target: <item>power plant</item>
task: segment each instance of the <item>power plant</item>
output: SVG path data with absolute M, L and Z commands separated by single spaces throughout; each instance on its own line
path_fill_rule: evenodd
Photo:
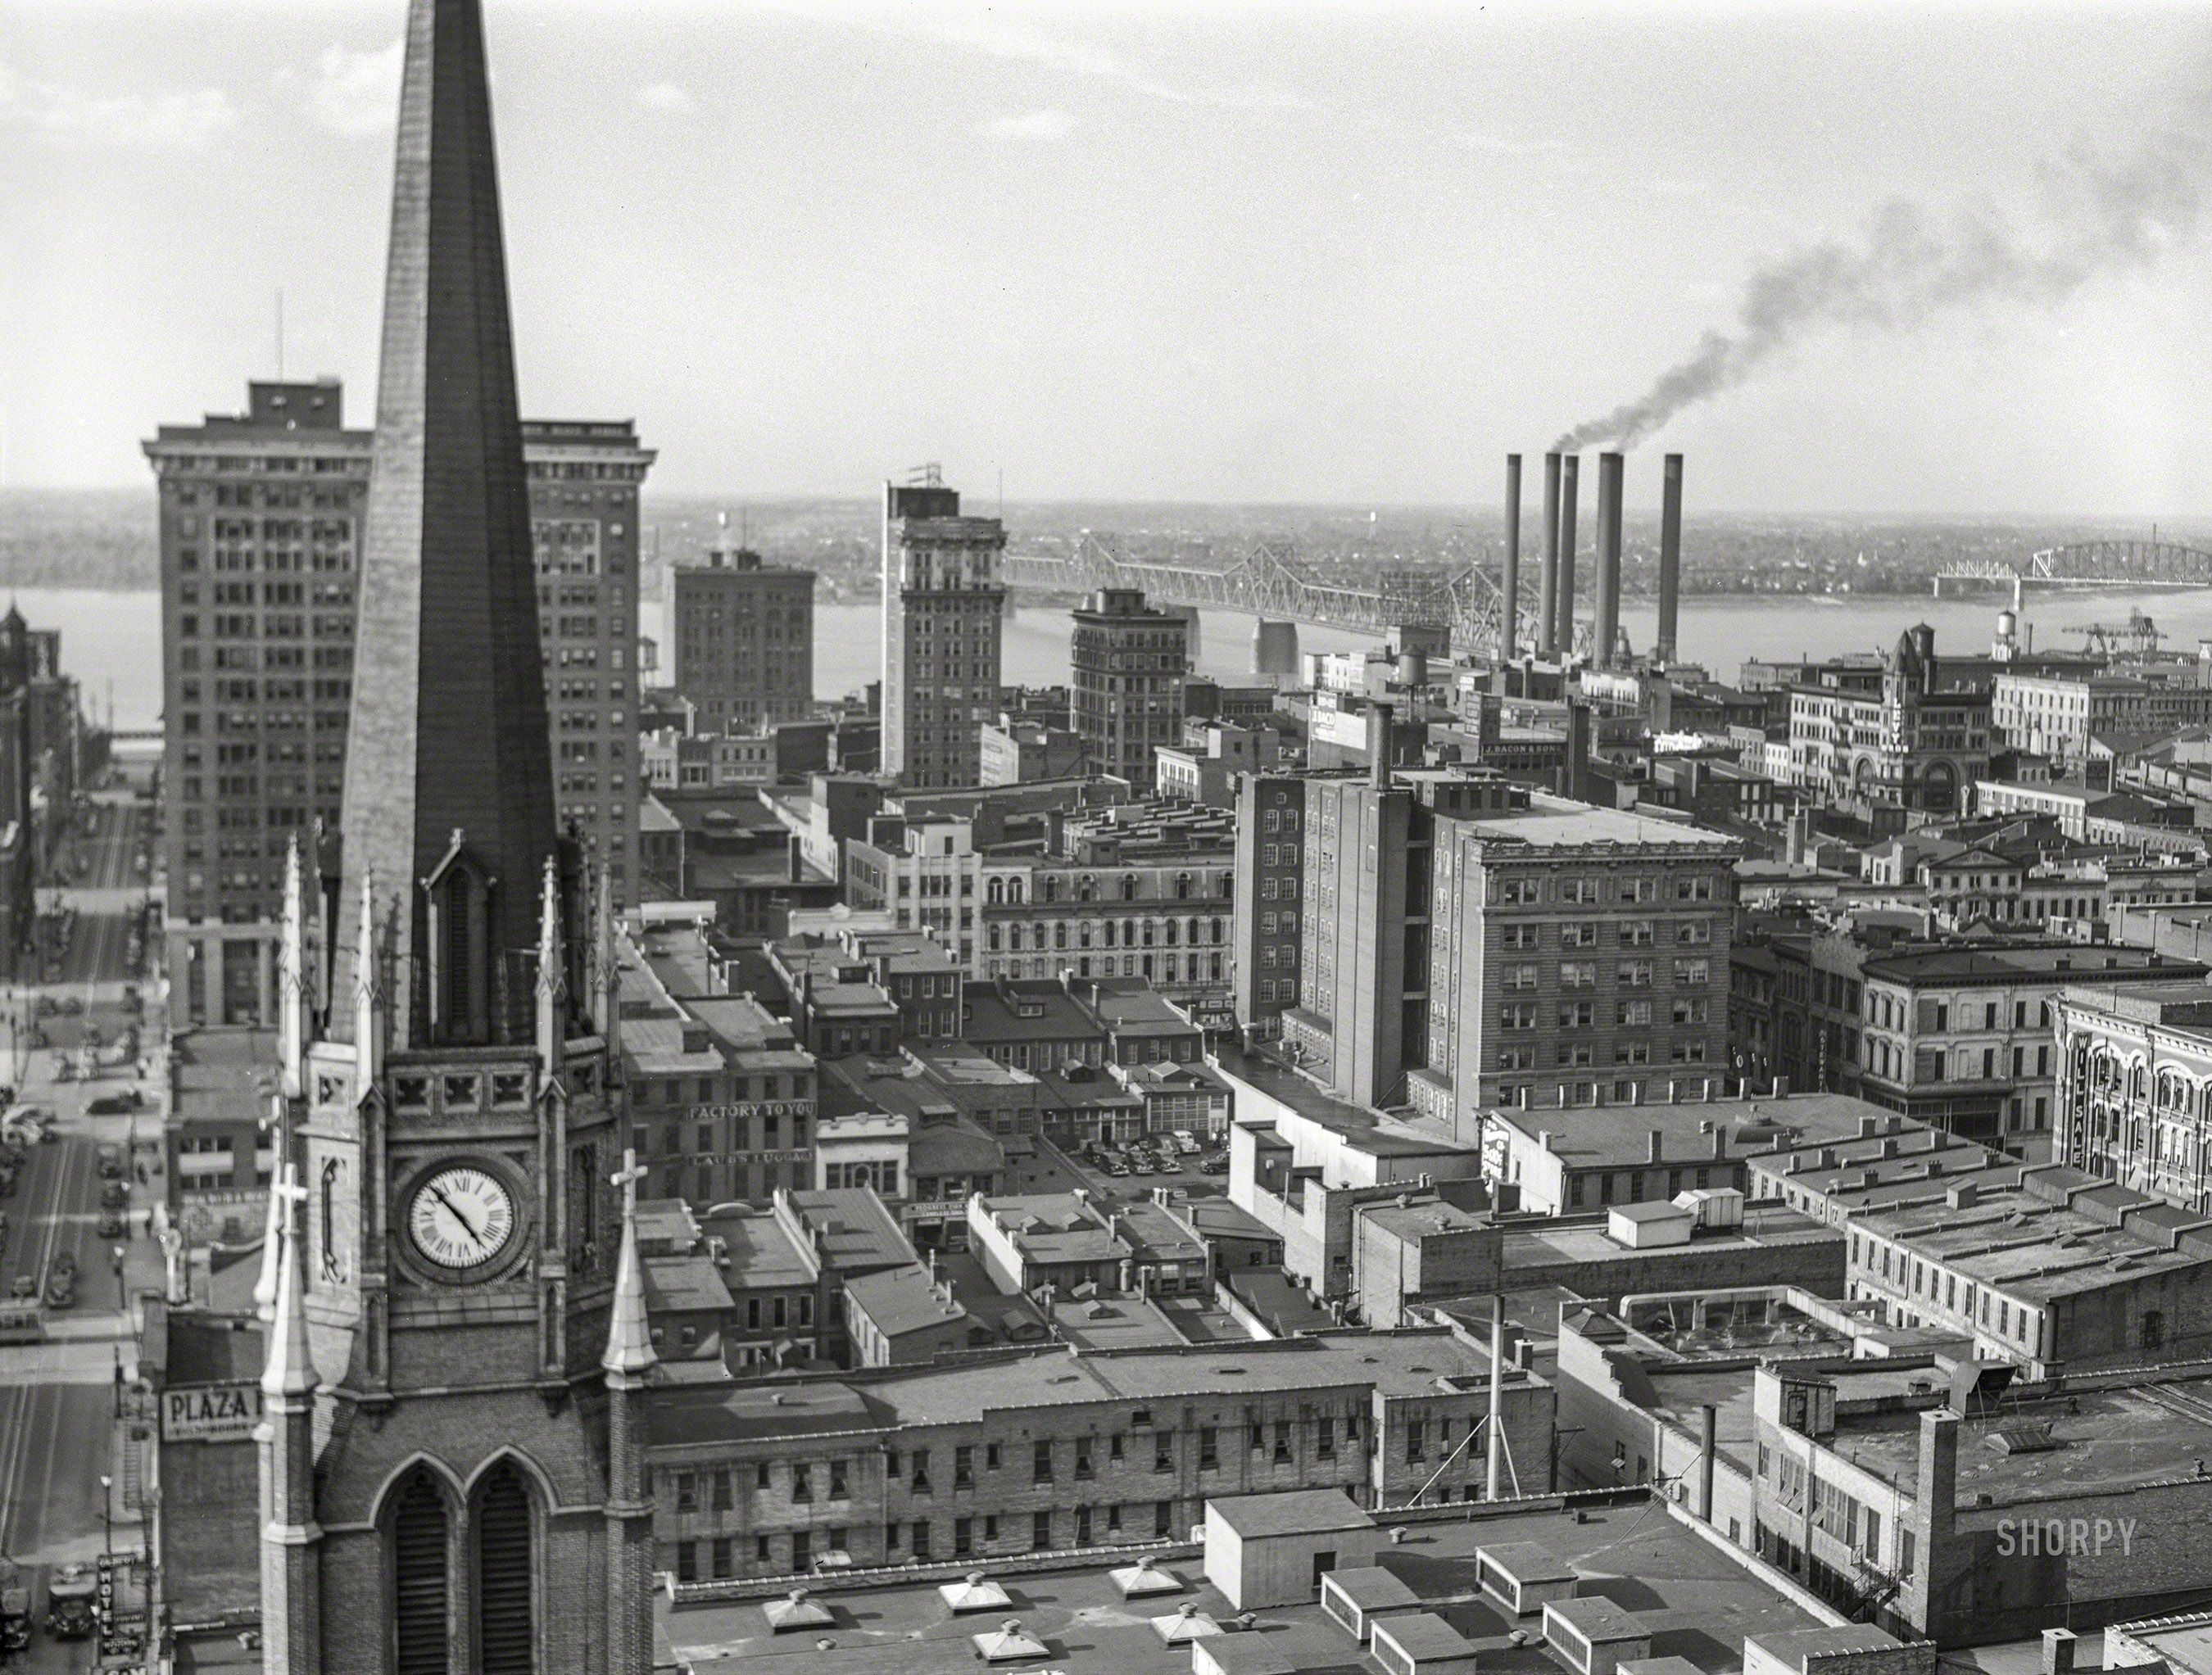
M 1506 455 L 1504 556 L 1499 580 L 1499 655 L 1509 660 L 1528 652 L 1544 659 L 1563 659 L 1574 652 L 1579 455 L 1554 450 L 1545 454 L 1543 527 L 1538 578 L 1534 644 L 1524 648 L 1520 625 L 1522 455 Z M 1598 455 L 1595 567 L 1592 619 L 1591 662 L 1597 668 L 1617 668 L 1630 661 L 1620 627 L 1625 455 L 1618 451 Z M 1651 658 L 1661 664 L 1671 663 L 1676 653 L 1680 584 L 1682 454 L 1668 453 L 1663 458 L 1656 630 Z

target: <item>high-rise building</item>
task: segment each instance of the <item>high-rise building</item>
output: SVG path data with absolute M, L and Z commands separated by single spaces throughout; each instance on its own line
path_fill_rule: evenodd
M 1236 858 L 1233 878 L 1235 944 L 1232 956 L 1235 1021 L 1257 1040 L 1279 1037 L 1282 1014 L 1299 1003 L 1306 786 L 1303 774 L 1249 771 L 1235 776 Z
M 640 683 L 637 611 L 641 590 L 640 504 L 642 482 L 656 455 L 640 446 L 632 421 L 523 421 L 522 434 L 538 580 L 538 613 L 560 825 L 577 832 L 587 865 L 605 861 L 619 906 L 638 900 L 638 819 L 644 780 L 638 757 Z
M 198 426 L 164 426 L 145 448 L 158 479 L 165 657 L 167 922 L 173 1022 L 251 1023 L 273 1017 L 276 936 L 284 856 L 294 837 L 337 828 L 352 684 L 359 537 L 369 482 L 371 433 L 343 427 L 342 385 L 327 379 L 310 383 L 251 382 L 243 415 L 210 415 Z M 635 643 L 640 484 L 652 460 L 628 422 L 525 422 L 524 433 L 560 819 L 575 823 L 590 853 L 609 859 L 621 902 L 634 899 L 639 768 L 636 757 Z
M 1182 684 L 1189 673 L 1189 617 L 1150 608 L 1138 589 L 1105 589 L 1093 593 L 1073 612 L 1071 651 L 1073 720 L 1091 770 L 1127 780 L 1140 793 L 1151 791 L 1155 780 L 1154 748 L 1177 743 L 1182 733 Z
M 886 483 L 883 531 L 884 645 L 882 771 L 911 788 L 966 787 L 981 784 L 981 727 L 998 714 L 1001 661 L 1001 613 L 1005 591 L 998 570 L 1006 537 L 1000 519 L 961 516 L 959 496 L 931 466 L 915 484 Z
M 641 1675 L 653 1663 L 652 1505 L 643 1470 L 652 1346 L 629 1168 L 610 859 L 594 893 L 558 823 L 530 500 L 514 379 L 479 0 L 412 0 L 405 32 L 374 464 L 357 537 L 358 649 L 342 792 L 343 882 L 332 904 L 291 854 L 283 889 L 278 1066 L 285 1103 L 263 1270 L 268 1308 L 258 1449 L 261 1666 L 276 1675 L 447 1669 Z
M 321 821 L 335 827 L 343 782 L 351 677 L 360 528 L 370 470 L 368 433 L 343 428 L 342 387 L 329 380 L 313 383 L 251 382 L 243 415 L 209 415 L 199 426 L 163 426 L 145 448 L 157 478 L 163 608 L 167 903 L 172 1017 L 174 1023 L 262 1023 L 273 1016 L 276 925 L 286 851 Z
M 1541 794 L 1497 777 L 1456 769 L 1390 770 L 1377 765 L 1365 776 L 1307 780 L 1298 1004 L 1282 1017 L 1282 1036 L 1293 1058 L 1340 1099 L 1371 1107 L 1407 1104 L 1446 1119 L 1488 1105 L 1601 1107 L 1701 1092 L 1726 1077 L 1734 841 L 1698 828 Z
M 672 646 L 672 680 L 677 694 L 693 706 L 695 729 L 701 733 L 760 735 L 775 724 L 805 719 L 812 709 L 814 572 L 765 563 L 759 553 L 740 547 L 717 545 L 701 564 L 672 564 L 668 574 L 668 633 Z

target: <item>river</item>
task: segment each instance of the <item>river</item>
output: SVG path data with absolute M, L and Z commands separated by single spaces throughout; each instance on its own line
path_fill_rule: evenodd
M 1680 653 L 1729 681 L 1745 658 L 1887 649 L 1905 628 L 1924 620 L 1936 628 L 1938 652 L 1986 647 L 2002 600 L 1993 595 L 1961 600 L 1905 596 L 1778 598 L 1768 597 L 1693 596 L 1681 602 Z M 162 692 L 160 601 L 152 592 L 25 588 L 13 596 L 33 626 L 61 629 L 63 666 L 79 679 L 88 709 L 104 719 L 111 700 L 117 725 L 127 728 L 157 725 Z M 2030 594 L 2025 615 L 2039 649 L 2077 647 L 2081 639 L 2066 630 L 2093 622 L 2124 623 L 2132 608 L 2153 616 L 2180 650 L 2212 637 L 2212 589 L 2136 592 Z M 880 609 L 873 604 L 823 604 L 816 610 L 816 687 L 824 698 L 842 695 L 878 677 L 880 668 Z M 1070 619 L 1066 610 L 1024 607 L 1012 613 L 1004 639 L 1004 678 L 1032 686 L 1066 683 Z M 1224 682 L 1244 679 L 1250 671 L 1253 619 L 1235 612 L 1201 611 L 1197 669 Z M 1367 635 L 1302 625 L 1300 644 L 1307 651 L 1354 649 L 1374 643 Z M 1622 613 L 1632 644 L 1650 645 L 1656 612 L 1648 602 L 1629 602 Z M 641 608 L 641 630 L 660 639 L 661 606 L 655 601 Z

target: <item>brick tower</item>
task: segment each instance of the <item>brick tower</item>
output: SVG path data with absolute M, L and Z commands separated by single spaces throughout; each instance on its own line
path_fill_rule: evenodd
M 288 880 L 280 997 L 287 1199 L 277 1223 L 262 1488 L 264 1660 L 277 1675 L 630 1675 L 650 1667 L 649 1524 L 637 1463 L 650 1345 L 639 1344 L 636 1265 L 617 1284 L 627 1216 L 616 1193 L 623 1102 L 616 1082 L 614 930 L 604 872 L 593 914 L 573 846 L 556 837 L 532 543 L 514 377 L 479 0 L 411 0 L 406 29 L 374 463 L 358 574 L 359 631 L 336 895 Z

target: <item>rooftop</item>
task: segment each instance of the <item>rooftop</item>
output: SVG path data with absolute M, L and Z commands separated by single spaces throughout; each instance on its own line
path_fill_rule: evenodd
M 1966 945 L 1917 950 L 1877 956 L 1864 962 L 1865 978 L 1922 986 L 1973 980 L 2051 978 L 2069 974 L 2123 982 L 2137 973 L 2148 980 L 2169 980 L 2188 975 L 2204 976 L 2204 966 L 2167 959 L 2146 949 L 2057 942 L 1984 950 Z
M 1509 1278 L 1515 1270 L 1546 1269 L 1566 1264 L 1605 1262 L 1626 1259 L 1664 1260 L 1680 1257 L 1686 1247 L 1679 1245 L 1637 1251 L 1611 1238 L 1605 1217 L 1546 1217 L 1510 1226 L 1504 1237 L 1503 1262 Z M 1843 1232 L 1810 1217 L 1776 1206 L 1747 1205 L 1743 1226 L 1740 1231 L 1700 1233 L 1687 1248 L 1708 1251 L 1752 1251 L 1763 1247 L 1841 1242 Z
M 1814 1617 L 1764 1581 L 1755 1564 L 1731 1557 L 1641 1496 L 1587 1507 L 1581 1521 L 1553 1508 L 1475 1510 L 1466 1518 L 1413 1523 L 1404 1544 L 1386 1548 L 1375 1563 L 1475 1646 L 1481 1667 L 1514 1675 L 1555 1675 L 1558 1666 L 1540 1647 L 1515 1647 L 1508 1636 L 1516 1626 L 1475 1596 L 1474 1556 L 1479 1548 L 1533 1542 L 1580 1578 L 1583 1595 L 1636 1613 L 1651 1635 L 1653 1656 L 1680 1656 L 1705 1675 L 1740 1670 L 1746 1636 L 1768 1637 L 1817 1626 Z M 737 1675 L 740 1668 L 777 1675 L 970 1675 L 978 1667 L 970 1634 L 1000 1623 L 949 1617 L 933 1576 L 908 1582 L 884 1581 L 847 1589 L 817 1583 L 810 1599 L 830 1607 L 835 1621 L 820 1630 L 776 1637 L 769 1632 L 759 1599 L 659 1606 L 660 1659 L 684 1659 L 701 1675 Z M 1237 1612 L 1204 1578 L 1200 1558 L 1176 1554 L 1157 1562 L 1188 1584 L 1182 1592 L 1133 1604 L 1110 1580 L 1118 1559 L 1081 1569 L 1000 1572 L 1023 1629 L 1047 1647 L 1046 1666 L 1072 1675 L 1189 1675 L 1190 1648 L 1165 1644 L 1150 1618 L 1172 1615 L 1184 1603 L 1227 1625 Z M 1370 1667 L 1345 1630 L 1313 1604 L 1258 1611 L 1255 1634 L 1209 1637 L 1208 1648 L 1264 1648 L 1273 1666 L 1300 1675 L 1334 1675 Z
M 1486 840 L 1552 849 L 1645 846 L 1709 851 L 1717 859 L 1732 853 L 1738 847 L 1735 839 L 1694 826 L 1630 811 L 1583 804 L 1540 792 L 1531 792 L 1528 811 L 1472 816 L 1459 822 L 1479 832 Z
M 866 1316 L 886 1338 L 896 1339 L 909 1333 L 965 1322 L 967 1310 L 952 1297 L 949 1281 L 940 1291 L 939 1281 L 924 1267 L 916 1264 L 848 1278 L 843 1286 L 851 1308 Z
M 2212 1264 L 2212 1241 L 2185 1234 L 2176 1249 L 2064 1205 L 1993 1172 L 1977 1181 L 1971 1203 L 1954 1204 L 1955 1193 L 1924 1185 L 1918 1197 L 1856 1216 L 1852 1225 L 1866 1233 L 1907 1245 L 1917 1255 L 2013 1298 L 2044 1305 L 2054 1298 L 2141 1284 L 2148 1277 Z M 2114 1186 L 2095 1190 L 2123 1197 L 2148 1210 L 2154 1201 Z
M 1798 1144 L 1812 1144 L 1858 1135 L 1869 1120 L 1882 1126 L 1903 1120 L 1854 1095 L 1810 1092 L 1780 1097 L 1645 1104 L 1584 1114 L 1501 1108 L 1491 1114 L 1492 1119 L 1532 1142 L 1546 1136 L 1550 1151 L 1571 1168 L 1619 1168 L 1658 1162 L 1693 1163 L 1747 1156 Z M 1655 1161 L 1651 1151 L 1653 1135 L 1659 1137 L 1660 1156 Z
M 721 1441 L 735 1438 L 979 1422 L 988 1413 L 1052 1406 L 1368 1385 L 1397 1397 L 1435 1393 L 1440 1379 L 1486 1381 L 1488 1354 L 1444 1329 L 1383 1332 L 1336 1332 L 1267 1343 L 1068 1353 L 1021 1354 L 945 1369 L 916 1368 L 787 1381 L 769 1389 L 742 1384 L 672 1393 L 653 1410 L 656 1444 Z
M 2142 1381 L 2133 1387 L 2080 1390 L 2039 1399 L 2008 1399 L 1960 1423 L 1955 1501 L 1973 1507 L 1984 1495 L 1995 1505 L 2117 1490 L 2190 1478 L 2197 1460 L 2212 1460 L 2212 1378 L 2196 1376 Z M 1917 1478 L 1921 1413 L 1894 1400 L 1915 1381 L 1936 1392 L 1948 1391 L 1948 1375 L 1923 1366 L 1915 1372 L 1879 1361 L 1825 1365 L 1821 1373 L 1836 1385 L 1838 1415 L 1835 1452 L 1911 1494 Z M 1995 1431 L 2027 1425 L 2046 1427 L 2056 1447 L 2014 1453 L 1991 1444 Z M 1884 1402 L 1880 1411 L 1854 1414 L 1846 1405 L 1860 1399 Z

